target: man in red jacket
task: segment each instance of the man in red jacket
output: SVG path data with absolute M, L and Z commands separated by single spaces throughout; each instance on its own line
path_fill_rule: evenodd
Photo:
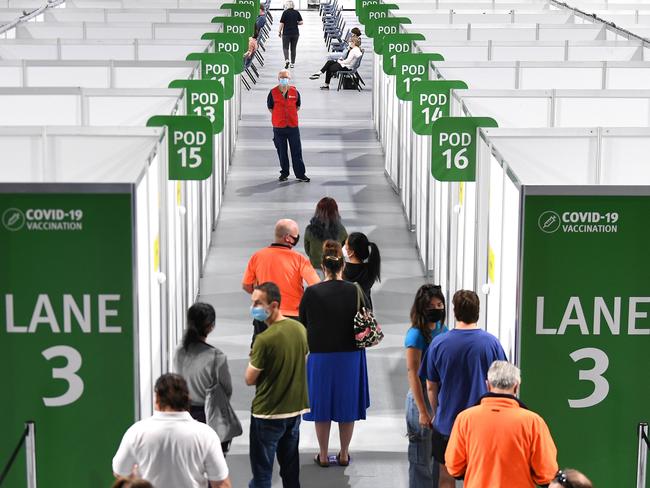
M 279 182 L 287 181 L 289 174 L 289 159 L 287 147 L 287 142 L 290 149 L 294 174 L 299 181 L 306 182 L 310 181 L 305 172 L 305 167 L 302 157 L 302 151 L 298 121 L 298 113 L 301 103 L 300 95 L 296 87 L 289 84 L 290 74 L 288 70 L 281 70 L 278 75 L 279 84 L 270 91 L 267 100 L 267 106 L 272 115 L 272 122 L 274 135 L 273 140 L 278 153 L 281 167 Z

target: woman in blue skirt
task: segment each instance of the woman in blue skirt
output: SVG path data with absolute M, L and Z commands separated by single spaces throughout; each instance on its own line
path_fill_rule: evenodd
M 357 300 L 359 289 L 356 285 L 342 280 L 344 261 L 341 244 L 328 239 L 323 245 L 322 266 L 326 280 L 306 289 L 300 305 L 300 320 L 306 326 L 310 353 L 307 362 L 308 388 L 311 411 L 302 418 L 308 421 L 314 421 L 320 450 L 314 460 L 320 467 L 328 467 L 328 447 L 331 421 L 339 423 L 340 451 L 336 457 L 339 465 L 346 466 L 350 463 L 349 449 L 355 422 L 366 418 L 366 410 L 370 405 L 365 351 L 357 349 L 354 344 L 354 318 L 357 312 Z

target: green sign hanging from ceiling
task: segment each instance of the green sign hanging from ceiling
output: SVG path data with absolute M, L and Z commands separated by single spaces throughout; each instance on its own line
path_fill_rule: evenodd
M 451 94 L 451 89 L 457 89 L 468 88 L 464 82 L 456 80 L 429 80 L 427 81 L 415 81 L 410 85 L 412 93 L 411 97 L 412 103 L 412 129 L 416 134 L 423 135 L 430 135 L 433 124 L 441 117 L 448 117 L 450 108 Z
M 431 168 L 432 176 L 439 181 L 476 181 L 476 166 L 478 142 L 478 127 L 498 127 L 497 121 L 488 117 L 442 117 L 435 121 L 431 130 L 432 137 L 431 144 Z
M 369 21 L 366 25 L 366 32 L 369 37 L 373 38 L 373 47 L 376 54 L 381 54 L 383 47 L 383 40 L 384 36 L 400 33 L 400 26 L 404 24 L 410 24 L 412 23 L 410 19 L 406 17 L 391 17 L 375 21 Z
M 169 88 L 185 88 L 186 110 L 187 114 L 207 117 L 211 121 L 213 134 L 218 134 L 224 129 L 224 105 L 223 86 L 218 81 L 208 80 L 176 80 L 169 83 Z
M 255 19 L 247 19 L 239 17 L 217 16 L 210 21 L 215 24 L 222 24 L 224 34 L 233 34 L 242 35 L 248 37 L 253 34 L 254 22 Z
M 124 432 L 136 419 L 134 296 L 134 221 L 130 186 L 81 184 L 73 185 L 20 185 L 0 184 L 0 367 L 7 373 L 3 379 L 3 400 L 0 404 L 0 458 L 4 467 L 19 440 L 26 420 L 35 421 L 37 479 L 39 486 L 77 487 L 110 486 L 113 480 L 109 464 Z M 25 488 L 25 456 L 22 449 L 2 488 Z
M 216 80 L 220 82 L 224 88 L 223 97 L 226 101 L 230 99 L 234 96 L 234 59 L 232 55 L 227 53 L 192 53 L 187 56 L 186 60 L 199 60 L 201 63 L 201 80 Z
M 396 57 L 396 79 L 395 84 L 397 97 L 403 101 L 413 101 L 413 87 L 419 82 L 425 82 L 429 81 L 429 74 L 431 62 L 436 61 L 444 61 L 443 55 L 434 53 L 409 53 L 405 54 L 398 54 Z M 428 84 L 422 84 L 420 94 L 424 93 Z M 426 120 L 421 126 L 427 126 Z M 420 107 L 420 111 L 425 109 Z
M 186 115 L 188 116 L 155 116 L 148 119 L 147 126 L 167 126 L 169 180 L 203 180 L 208 178 L 212 175 L 213 167 L 213 147 L 212 124 L 206 116 Z
M 417 40 L 425 40 L 425 35 L 414 33 L 407 34 L 403 33 L 384 36 L 381 40 L 381 53 L 383 57 L 383 69 L 385 74 L 390 75 L 396 75 L 397 57 L 404 54 L 412 52 L 413 46 L 413 42 Z
M 596 187 L 581 187 L 578 195 L 566 195 L 574 189 L 544 193 L 544 187 L 536 194 L 526 191 L 523 208 L 523 260 L 521 264 L 520 341 L 519 360 L 522 372 L 521 396 L 528 406 L 540 414 L 548 424 L 558 449 L 559 466 L 572 466 L 584 471 L 597 487 L 636 487 L 638 423 L 650 421 L 650 390 L 648 383 L 650 364 L 650 291 L 648 284 L 650 269 L 647 248 L 650 230 L 646 224 L 650 213 L 650 197 L 646 188 L 621 187 L 603 191 Z
M 248 37 L 245 35 L 235 34 L 215 33 L 209 32 L 202 35 L 201 39 L 212 40 L 214 47 L 214 51 L 218 54 L 223 53 L 232 55 L 233 59 L 233 64 L 234 74 L 240 74 L 244 68 L 243 57 L 248 48 Z
M 374 4 L 370 4 L 362 10 L 359 16 L 359 20 L 363 25 L 367 26 L 368 23 L 388 18 L 391 10 L 399 9 L 399 6 L 396 4 L 391 4 L 378 3 Z

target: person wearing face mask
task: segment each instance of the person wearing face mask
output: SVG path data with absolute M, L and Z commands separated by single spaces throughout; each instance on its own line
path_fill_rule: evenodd
M 309 411 L 305 362 L 308 351 L 306 331 L 302 324 L 284 316 L 281 310 L 283 298 L 277 284 L 267 282 L 256 286 L 251 296 L 251 315 L 258 320 L 264 320 L 268 328 L 258 336 L 253 346 L 245 376 L 246 385 L 255 385 L 255 393 L 251 409 L 250 440 L 250 463 L 253 477 L 248 488 L 271 488 L 274 458 L 278 458 L 283 488 L 299 488 L 299 431 L 301 415 Z
M 445 298 L 439 285 L 425 284 L 418 289 L 410 313 L 411 326 L 407 332 L 405 339 L 407 375 L 410 388 L 406 400 L 406 423 L 409 442 L 408 452 L 409 468 L 409 488 L 430 488 L 438 485 L 438 464 L 432 459 L 432 437 L 431 422 L 433 413 L 426 392 L 426 377 L 418 374 L 425 351 L 433 339 L 448 330 L 445 324 Z
M 346 263 L 343 274 L 343 278 L 347 281 L 359 283 L 368 299 L 367 305 L 372 309 L 371 289 L 375 282 L 381 280 L 380 272 L 381 264 L 381 259 L 378 246 L 374 242 L 370 242 L 368 238 L 365 234 L 358 232 L 353 232 L 348 237 L 343 250 L 346 259 Z
M 353 36 L 349 42 L 349 50 L 345 58 L 337 61 L 332 60 L 328 60 L 321 69 L 321 70 L 311 75 L 310 79 L 314 80 L 320 78 L 321 74 L 325 74 L 325 84 L 320 87 L 321 89 L 325 90 L 329 89 L 330 82 L 335 73 L 339 71 L 349 71 L 355 67 L 359 61 L 362 55 L 361 47 L 361 41 L 359 37 Z
M 267 97 L 267 107 L 272 116 L 273 134 L 273 139 L 278 155 L 281 168 L 278 180 L 282 182 L 287 181 L 290 169 L 288 145 L 291 153 L 291 162 L 296 180 L 307 183 L 311 180 L 305 174 L 306 169 L 303 161 L 298 116 L 298 112 L 301 106 L 301 97 L 295 86 L 290 85 L 290 74 L 288 70 L 284 69 L 278 73 L 278 85 L 271 89 Z
M 306 289 L 300 305 L 300 320 L 306 328 L 310 353 L 307 364 L 309 400 L 311 411 L 302 418 L 314 422 L 320 450 L 313 461 L 321 467 L 329 467 L 328 454 L 329 435 L 332 421 L 339 423 L 340 450 L 336 457 L 338 465 L 347 466 L 350 461 L 349 448 L 356 420 L 366 419 L 366 410 L 370 404 L 365 350 L 356 348 L 354 342 L 354 322 L 360 290 L 357 285 L 342 280 L 344 261 L 340 242 L 328 239 L 323 245 L 321 266 L 326 277 L 323 282 Z
M 280 219 L 275 226 L 275 238 L 272 244 L 254 253 L 249 260 L 242 282 L 242 287 L 247 293 L 252 294 L 256 284 L 267 282 L 276 283 L 282 295 L 282 303 L 281 310 L 282 314 L 293 319 L 297 319 L 299 314 L 298 308 L 304 292 L 304 281 L 309 286 L 321 281 L 308 258 L 293 249 L 298 243 L 300 238 L 299 227 L 295 221 L 288 219 Z M 253 344 L 256 336 L 267 328 L 265 321 L 254 318 L 253 327 L 254 325 Z

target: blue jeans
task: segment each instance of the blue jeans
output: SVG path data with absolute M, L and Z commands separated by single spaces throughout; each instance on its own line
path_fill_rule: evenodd
M 262 419 L 251 416 L 250 437 L 250 461 L 253 478 L 249 484 L 249 488 L 272 488 L 272 476 L 274 459 L 276 455 L 280 466 L 280 474 L 284 488 L 300 488 L 299 475 L 299 454 L 298 450 L 299 438 L 300 415 L 285 419 Z
M 409 468 L 409 488 L 438 488 L 438 464 L 434 460 L 432 456 L 432 430 L 427 428 L 422 428 L 419 424 L 419 412 L 410 389 L 406 398 L 406 418 L 407 432 L 409 440 L 408 452 Z M 425 391 L 424 395 L 426 404 L 429 405 Z
M 303 160 L 299 127 L 288 127 L 284 128 L 273 128 L 274 135 L 273 139 L 278 155 L 281 167 L 281 176 L 289 176 L 290 167 L 288 145 L 291 153 L 292 164 L 295 176 L 300 178 L 305 176 L 305 166 Z

